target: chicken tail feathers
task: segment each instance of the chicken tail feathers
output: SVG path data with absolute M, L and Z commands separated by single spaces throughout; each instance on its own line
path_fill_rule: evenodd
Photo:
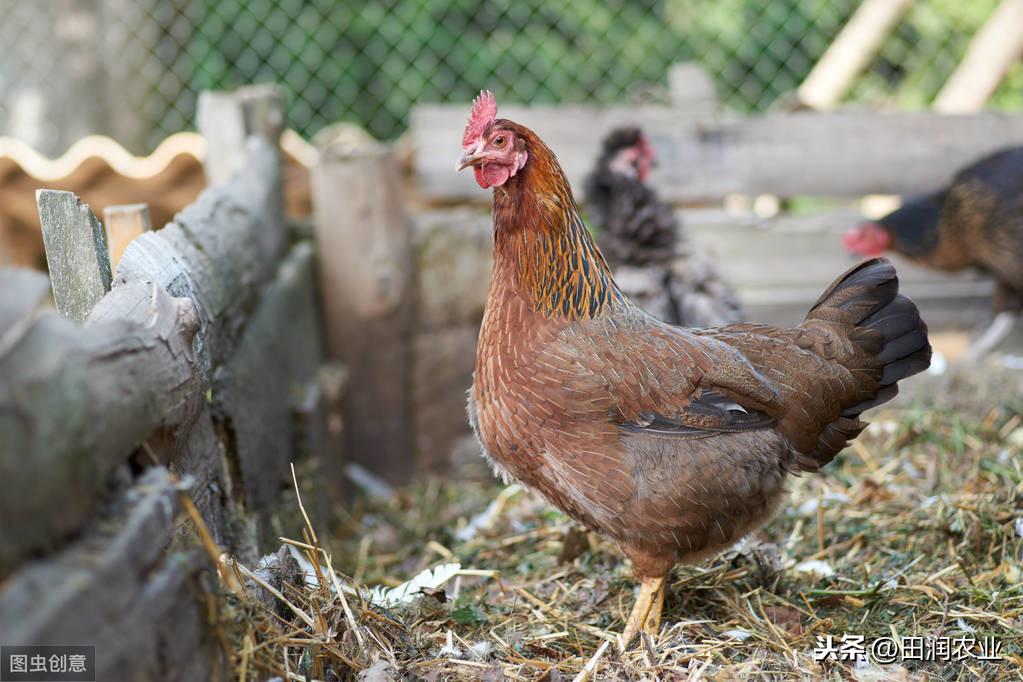
M 826 426 L 820 436 L 816 448 L 802 464 L 806 468 L 818 468 L 829 461 L 866 426 L 858 417 L 862 412 L 891 400 L 898 392 L 898 381 L 927 369 L 930 365 L 931 351 L 926 327 L 913 300 L 898 293 L 899 285 L 895 268 L 886 258 L 875 258 L 858 264 L 836 280 L 822 295 L 811 309 L 804 324 L 822 323 L 844 333 L 852 344 L 851 352 L 839 354 L 836 359 L 848 369 L 859 390 L 842 408 L 839 418 Z

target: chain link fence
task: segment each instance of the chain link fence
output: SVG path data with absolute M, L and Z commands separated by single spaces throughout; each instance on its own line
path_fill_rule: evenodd
M 51 75 L 71 69 L 91 45 L 100 56 L 92 74 L 111 105 L 99 126 L 137 152 L 149 150 L 168 134 L 193 127 L 197 91 L 274 80 L 289 91 L 289 124 L 307 136 L 333 121 L 355 121 L 379 138 L 393 139 L 406 129 L 410 109 L 420 101 L 467 102 L 484 85 L 503 100 L 539 103 L 666 101 L 665 75 L 671 63 L 699 61 L 715 79 L 722 102 L 733 111 L 764 111 L 796 89 L 860 3 L 856 0 L 573 0 L 559 4 L 536 0 L 202 0 L 2 0 L 0 6 L 0 103 L 0 124 L 26 118 L 25 103 L 7 95 L 30 82 L 43 88 Z M 898 108 L 927 108 L 962 57 L 972 37 L 994 10 L 1000 0 L 916 0 L 848 95 L 847 101 Z M 54 36 L 66 20 L 54 7 L 94 14 L 91 26 L 64 27 L 63 34 L 80 32 L 77 52 L 55 51 Z M 1016 66 L 991 102 L 994 108 L 1021 108 L 1023 67 Z

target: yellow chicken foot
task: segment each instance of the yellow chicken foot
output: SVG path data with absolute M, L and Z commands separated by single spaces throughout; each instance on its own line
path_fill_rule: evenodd
M 638 597 L 626 624 L 624 632 L 620 639 L 619 646 L 621 651 L 627 650 L 632 641 L 641 629 L 654 634 L 658 632 L 664 600 L 664 591 L 666 576 L 652 578 L 642 578 Z
M 662 579 L 662 584 L 661 589 L 657 590 L 654 602 L 650 610 L 645 624 L 643 630 L 655 638 L 659 633 L 661 618 L 664 605 L 666 590 L 665 579 Z

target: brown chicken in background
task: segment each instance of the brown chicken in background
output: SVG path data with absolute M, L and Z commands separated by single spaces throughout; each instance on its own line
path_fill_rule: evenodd
M 612 269 L 620 289 L 634 303 L 662 321 L 686 327 L 707 327 L 741 321 L 745 317 L 735 292 L 719 273 L 713 261 L 688 240 L 672 206 L 660 200 L 647 181 L 655 162 L 654 150 L 641 130 L 634 126 L 614 129 L 603 141 L 601 152 L 585 184 L 587 216 L 598 233 L 598 244 Z
M 742 323 L 694 331 L 662 323 L 632 304 L 620 291 L 605 261 L 583 223 L 568 182 L 552 151 L 527 127 L 497 117 L 496 101 L 487 91 L 475 101 L 463 138 L 459 169 L 471 167 L 480 187 L 493 189 L 494 264 L 467 413 L 483 449 L 498 472 L 529 487 L 583 524 L 614 539 L 631 561 L 642 588 L 625 628 L 622 646 L 627 646 L 639 629 L 658 632 L 666 576 L 675 563 L 695 561 L 726 548 L 769 519 L 782 501 L 786 476 L 801 471 L 815 471 L 828 462 L 866 427 L 859 414 L 894 397 L 898 380 L 927 368 L 931 354 L 926 329 L 913 302 L 899 294 L 895 269 L 884 259 L 869 260 L 851 269 L 828 288 L 797 328 Z
M 877 221 L 861 225 L 847 232 L 843 239 L 845 247 L 856 255 L 872 257 L 891 250 L 923 265 L 941 270 L 956 271 L 974 267 L 990 274 L 997 281 L 992 306 L 995 317 L 990 327 L 973 342 L 967 352 L 967 359 L 975 359 L 992 350 L 1011 333 L 1023 309 L 1023 147 L 1015 147 L 990 155 L 961 170 L 945 189 L 909 199 L 902 207 Z

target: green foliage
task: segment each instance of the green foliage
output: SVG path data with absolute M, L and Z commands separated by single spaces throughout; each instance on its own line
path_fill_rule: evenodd
M 721 96 L 728 106 L 739 111 L 761 111 L 798 86 L 858 5 L 860 0 L 576 0 L 565 4 L 535 0 L 204 0 L 186 49 L 193 63 L 191 88 L 229 88 L 252 82 L 278 81 L 290 92 L 289 120 L 307 136 L 337 119 L 358 122 L 379 138 L 393 138 L 407 128 L 409 110 L 418 102 L 467 102 L 482 87 L 492 88 L 501 100 L 537 103 L 578 102 L 619 102 L 664 97 L 665 74 L 672 62 L 698 60 L 715 76 Z M 852 99 L 873 103 L 889 101 L 901 107 L 926 107 L 962 56 L 972 35 L 990 14 L 998 0 L 918 0 L 852 93 Z M 1000 107 L 1020 107 L 1023 68 L 1016 68 L 993 102 Z
M 480 608 L 473 604 L 470 598 L 461 598 L 451 611 L 451 618 L 456 624 L 464 626 L 479 626 L 487 623 L 488 619 L 486 615 Z
M 770 2 L 751 0 L 722 0 L 715 2 L 704 0 L 675 0 L 672 22 L 678 33 L 692 44 L 701 61 L 716 77 L 725 102 L 736 110 L 747 111 L 766 108 L 781 96 L 795 90 L 806 76 L 859 4 L 859 0 L 774 0 Z

